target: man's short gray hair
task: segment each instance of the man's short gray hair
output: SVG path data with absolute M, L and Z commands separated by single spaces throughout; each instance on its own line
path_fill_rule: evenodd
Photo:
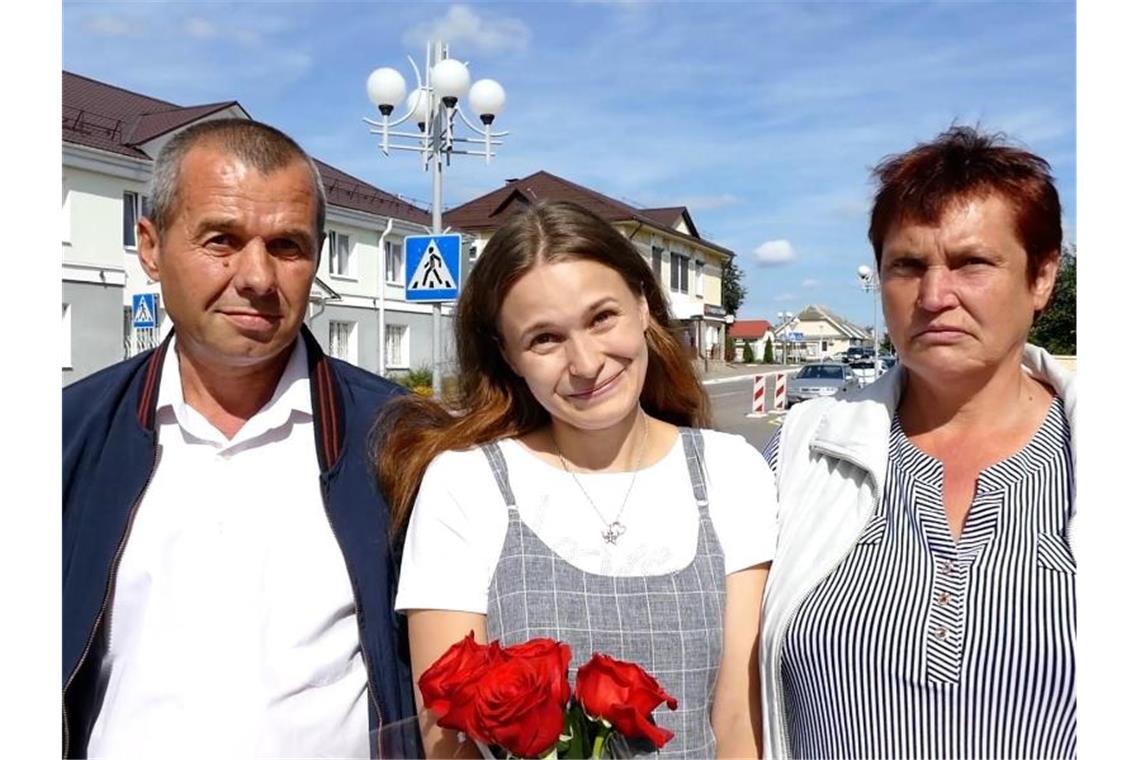
M 150 209 L 148 216 L 155 226 L 160 239 L 171 225 L 176 215 L 178 200 L 180 168 L 186 155 L 193 147 L 206 145 L 217 148 L 265 174 L 276 172 L 299 160 L 305 162 L 311 172 L 317 205 L 313 243 L 319 247 L 325 223 L 327 199 L 318 168 L 312 158 L 290 137 L 272 126 L 248 119 L 226 118 L 198 123 L 178 133 L 164 145 L 154 165 L 150 186 Z

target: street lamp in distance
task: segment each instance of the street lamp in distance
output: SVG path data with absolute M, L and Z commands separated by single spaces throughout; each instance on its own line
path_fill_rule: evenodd
M 878 378 L 880 369 L 878 327 L 877 329 L 879 308 L 878 295 L 880 291 L 880 284 L 876 271 L 864 264 L 856 268 L 861 287 L 864 291 L 872 294 L 873 312 L 873 327 L 872 334 L 873 378 Z
M 781 341 L 781 356 L 782 364 L 787 365 L 790 363 L 788 359 L 787 350 L 787 328 L 796 313 L 789 311 L 780 311 L 777 316 L 780 321 Z

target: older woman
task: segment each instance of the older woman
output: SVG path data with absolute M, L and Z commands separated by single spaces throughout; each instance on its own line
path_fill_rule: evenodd
M 766 757 L 1071 757 L 1075 755 L 1073 511 L 1075 383 L 1045 351 L 1025 343 L 1033 321 L 1050 301 L 1062 238 L 1058 196 L 1045 160 L 969 128 L 958 127 L 875 168 L 879 184 L 869 231 L 879 273 L 886 324 L 901 361 L 882 380 L 846 397 L 822 399 L 795 407 L 765 453 L 778 482 L 780 532 L 765 599 L 762 667 Z

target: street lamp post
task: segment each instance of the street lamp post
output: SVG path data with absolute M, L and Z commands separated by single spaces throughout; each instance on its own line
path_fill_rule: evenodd
M 873 310 L 872 348 L 873 354 L 873 377 L 878 379 L 880 367 L 878 331 L 877 327 L 879 308 L 878 295 L 880 291 L 880 283 L 876 272 L 867 265 L 860 265 L 856 271 L 859 278 L 861 287 L 864 291 L 872 294 Z
M 491 132 L 491 124 L 505 103 L 505 91 L 496 80 L 484 79 L 472 83 L 466 64 L 448 57 L 448 49 L 441 41 L 427 44 L 425 69 L 423 78 L 414 60 L 408 57 L 416 78 L 416 88 L 405 100 L 406 88 L 404 77 L 394 68 L 378 68 L 369 75 L 366 86 L 369 98 L 379 109 L 381 120 L 363 119 L 371 126 L 370 133 L 381 135 L 380 150 L 386 157 L 391 149 L 417 152 L 423 157 L 424 169 L 432 172 L 432 235 L 442 234 L 443 191 L 442 186 L 444 165 L 449 165 L 453 154 L 483 156 L 488 164 L 494 154 L 492 146 L 501 145 L 506 132 Z M 433 302 L 432 307 L 432 389 L 438 399 L 441 394 L 441 302 Z M 472 123 L 459 106 L 459 100 L 465 94 L 482 127 Z M 418 133 L 392 130 L 413 117 L 419 129 Z M 457 133 L 456 117 L 478 137 L 464 137 Z M 390 120 L 395 107 L 404 104 L 407 112 L 395 121 Z M 482 150 L 474 149 L 477 143 L 482 143 Z
M 777 316 L 781 321 L 781 356 L 782 362 L 785 366 L 789 364 L 787 353 L 787 328 L 795 314 L 789 311 L 780 311 Z

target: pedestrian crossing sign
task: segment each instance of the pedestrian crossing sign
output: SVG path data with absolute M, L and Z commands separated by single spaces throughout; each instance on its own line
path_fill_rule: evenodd
M 155 293 L 132 294 L 132 326 L 137 329 L 155 329 L 157 321 L 156 316 L 157 310 L 156 297 Z
M 461 238 L 459 234 L 409 236 L 404 239 L 406 280 L 405 285 L 405 297 L 407 301 L 432 302 L 450 302 L 458 299 L 459 287 Z

